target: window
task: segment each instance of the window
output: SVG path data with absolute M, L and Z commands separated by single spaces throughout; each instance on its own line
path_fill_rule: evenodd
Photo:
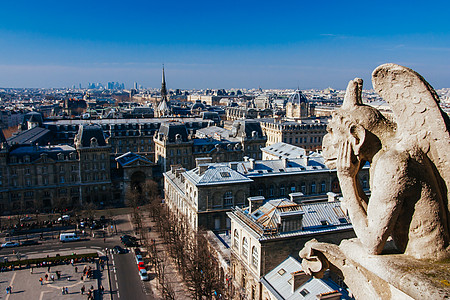
M 233 205 L 233 195 L 231 191 L 225 193 L 223 198 L 224 200 L 224 206 L 228 207 Z
M 269 190 L 269 196 L 272 197 L 274 196 L 274 186 L 272 185 L 270 185 Z
M 65 178 L 62 174 L 60 177 L 60 183 L 64 183 L 65 182 Z
M 300 291 L 300 294 L 304 297 L 309 294 L 309 291 L 306 289 L 304 289 Z
M 304 194 L 306 194 L 306 185 L 303 181 L 301 184 L 301 192 Z
M 326 186 L 325 181 L 322 181 L 321 186 L 321 193 L 325 193 L 326 191 Z
M 239 249 L 239 234 L 236 228 L 234 231 L 234 247 L 237 249 Z
M 295 184 L 291 184 L 290 190 L 292 194 L 293 193 L 297 190 L 296 189 Z
M 259 262 L 258 251 L 257 249 L 254 245 L 252 248 L 252 264 L 256 269 L 258 266 L 258 260 Z
M 316 192 L 316 186 L 315 182 L 312 182 L 311 185 L 311 194 L 315 194 Z
M 280 196 L 285 196 L 285 186 L 283 185 L 281 185 L 280 190 Z
M 242 254 L 245 259 L 248 259 L 248 239 L 244 237 L 243 239 Z

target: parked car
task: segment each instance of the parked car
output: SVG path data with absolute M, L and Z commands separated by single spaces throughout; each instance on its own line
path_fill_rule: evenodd
M 19 246 L 19 243 L 15 242 L 7 242 L 3 244 L 2 243 L 1 247 L 4 248 L 16 247 Z
M 138 264 L 141 262 L 143 263 L 143 259 L 141 255 L 136 255 L 135 257 L 137 265 Z
M 113 253 L 118 254 L 123 254 L 128 253 L 128 250 L 127 249 L 123 249 L 123 248 L 119 246 L 115 246 L 113 249 Z
M 147 271 L 144 269 L 140 269 L 139 272 L 140 279 L 143 281 L 148 281 L 149 279 Z
M 38 241 L 34 240 L 24 240 L 26 241 L 22 241 L 20 245 L 23 246 L 35 245 L 39 244 Z

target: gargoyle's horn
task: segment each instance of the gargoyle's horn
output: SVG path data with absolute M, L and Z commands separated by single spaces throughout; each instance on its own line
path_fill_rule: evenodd
M 343 103 L 342 108 L 346 109 L 350 109 L 358 105 L 362 105 L 362 92 L 363 80 L 360 78 L 354 78 L 356 79 L 350 81 L 347 87 L 347 88 Z

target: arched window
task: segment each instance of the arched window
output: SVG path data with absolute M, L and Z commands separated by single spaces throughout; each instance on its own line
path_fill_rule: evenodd
M 248 242 L 247 238 L 244 237 L 243 239 L 242 248 L 242 254 L 245 259 L 248 259 Z
M 256 269 L 258 266 L 259 259 L 258 255 L 258 251 L 256 247 L 254 245 L 252 248 L 252 264 Z
M 239 249 L 239 234 L 236 228 L 234 231 L 234 247 L 237 249 Z
M 285 196 L 285 187 L 283 183 L 280 187 L 280 196 Z
M 229 207 L 233 205 L 233 195 L 231 191 L 229 191 L 225 193 L 223 197 L 224 202 L 224 206 L 227 207 Z
M 311 184 L 311 194 L 315 194 L 316 192 L 316 184 L 314 180 Z

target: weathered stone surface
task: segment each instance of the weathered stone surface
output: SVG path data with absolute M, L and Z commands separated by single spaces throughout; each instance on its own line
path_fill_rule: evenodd
M 439 107 L 439 100 L 434 90 L 419 74 L 408 68 L 393 64 L 384 64 L 373 71 L 373 84 L 376 91 L 390 104 L 395 118 L 395 122 L 388 121 L 377 109 L 363 104 L 361 98 L 362 80 L 358 78 L 349 82 L 343 105 L 333 116 L 323 141 L 323 153 L 328 168 L 336 168 L 343 195 L 343 204 L 347 209 L 357 236 L 357 241 L 343 242 L 340 247 L 313 242 L 301 251 L 305 266 L 313 273 L 320 275 L 316 257 L 326 266 L 325 258 L 343 272 L 350 287 L 360 298 L 368 296 L 383 299 L 393 299 L 399 296 L 390 292 L 398 289 L 414 298 L 432 298 L 444 296 L 449 297 L 449 286 L 440 287 L 432 277 L 448 278 L 448 271 L 436 276 L 426 266 L 438 266 L 436 261 L 444 261 L 443 265 L 448 268 L 445 262 L 450 257 L 449 244 L 449 224 L 450 151 L 449 118 Z M 370 174 L 371 195 L 369 200 L 363 192 L 356 174 L 367 161 L 371 163 Z M 399 254 L 382 254 L 389 236 L 391 237 Z M 361 291 L 361 286 L 368 286 L 367 291 Z

